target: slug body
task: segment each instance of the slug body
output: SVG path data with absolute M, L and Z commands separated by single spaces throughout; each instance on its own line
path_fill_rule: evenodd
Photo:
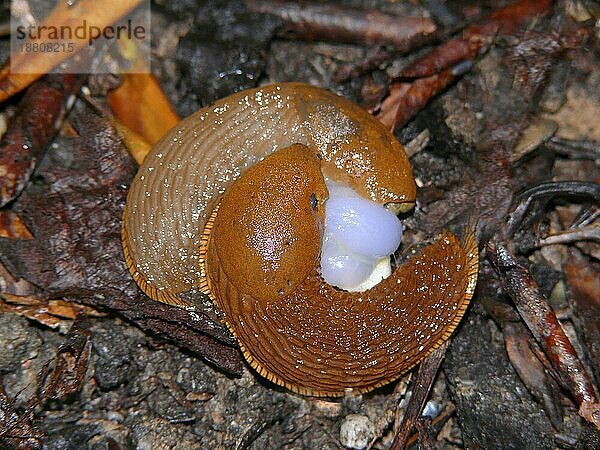
M 220 268 L 227 280 L 227 284 L 238 289 L 245 294 L 250 294 L 263 304 L 286 295 L 308 275 L 318 262 L 324 223 L 324 202 L 327 197 L 327 191 L 317 155 L 304 145 L 296 144 L 275 153 L 248 170 L 223 196 L 209 236 L 211 241 L 211 268 Z M 213 294 L 211 288 L 210 293 L 219 303 L 222 312 L 225 303 L 220 301 L 222 296 Z M 214 279 L 215 270 L 207 270 L 208 280 Z
M 246 358 L 257 371 L 274 382 L 302 394 L 330 396 L 366 392 L 395 379 L 447 339 L 460 320 L 473 293 L 477 272 L 477 244 L 469 231 L 462 242 L 449 232 L 403 265 L 395 269 L 390 276 L 365 292 L 349 292 L 331 286 L 322 279 L 320 267 L 330 183 L 342 185 L 362 198 L 396 212 L 409 210 L 415 203 L 415 186 L 410 165 L 401 145 L 377 120 L 349 101 L 321 89 L 298 83 L 284 83 L 246 91 L 227 97 L 185 119 L 156 145 L 141 167 L 129 192 L 123 223 L 123 242 L 126 261 L 137 284 L 153 299 L 184 307 L 193 307 L 178 295 L 195 289 L 209 294 L 238 340 Z

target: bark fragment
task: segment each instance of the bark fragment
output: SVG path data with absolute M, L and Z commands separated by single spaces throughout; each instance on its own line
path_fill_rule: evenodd
M 375 10 L 365 10 L 339 5 L 316 3 L 300 3 L 283 0 L 245 0 L 246 5 L 251 11 L 274 15 L 283 21 L 284 26 L 280 34 L 289 37 L 307 40 L 322 40 L 349 43 L 377 45 L 393 45 L 398 52 L 404 52 L 431 39 L 432 35 L 436 29 L 436 25 L 431 19 L 422 17 L 408 17 L 389 14 Z
M 402 71 L 398 80 L 391 84 L 389 97 L 385 99 L 377 116 L 387 126 L 393 130 L 404 126 L 431 98 L 439 93 L 453 81 L 455 77 L 461 75 L 471 68 L 462 64 L 472 60 L 478 55 L 487 51 L 497 33 L 508 34 L 514 32 L 517 28 L 539 16 L 548 14 L 551 4 L 550 0 L 539 1 L 529 0 L 521 0 L 494 12 L 480 22 L 465 29 L 461 36 L 441 44 L 423 57 L 416 60 Z M 416 96 L 419 100 L 419 106 L 411 99 Z M 406 103 L 413 103 L 412 107 L 405 107 Z
M 565 334 L 556 316 L 526 269 L 518 263 L 502 243 L 495 241 L 487 244 L 488 255 L 491 259 L 503 283 L 504 288 L 513 300 L 521 316 L 542 348 L 559 375 L 561 382 L 578 403 L 580 415 L 593 424 L 600 428 L 600 404 L 597 399 L 592 381 L 569 340 Z
M 131 278 L 123 260 L 121 241 L 121 218 L 128 186 L 137 167 L 129 157 L 117 132 L 112 126 L 81 103 L 70 118 L 74 128 L 81 135 L 74 139 L 61 139 L 38 174 L 43 182 L 31 184 L 21 197 L 15 209 L 35 238 L 31 240 L 12 240 L 0 238 L 0 260 L 15 278 L 23 278 L 41 289 L 44 296 L 51 299 L 64 298 L 119 314 L 135 323 L 144 330 L 157 333 L 199 354 L 230 373 L 240 374 L 241 360 L 234 339 L 223 325 L 213 321 L 200 312 L 188 311 L 151 301 L 143 296 Z
M 0 445 L 13 449 L 34 450 L 42 448 L 42 441 L 44 434 L 33 426 L 33 408 L 29 408 L 21 414 L 18 414 L 14 407 L 14 403 L 6 394 L 2 377 L 0 377 Z
M 13 119 L 8 129 L 0 141 L 0 199 L 0 207 L 5 205 L 21 193 L 44 154 L 46 147 L 61 125 L 62 121 L 83 81 L 83 76 L 67 74 L 65 75 L 48 75 L 30 88 L 22 100 L 17 114 Z

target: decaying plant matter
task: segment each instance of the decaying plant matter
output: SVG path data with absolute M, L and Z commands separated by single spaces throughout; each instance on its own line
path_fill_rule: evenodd
M 482 252 L 479 284 L 466 319 L 450 344 L 437 349 L 421 366 L 413 382 L 401 380 L 393 393 L 384 389 L 360 398 L 337 403 L 298 397 L 258 383 L 243 366 L 236 340 L 216 316 L 206 297 L 189 298 L 202 308 L 187 310 L 148 300 L 129 275 L 121 250 L 121 219 L 128 187 L 137 169 L 126 148 L 136 138 L 156 140 L 148 129 L 162 119 L 123 120 L 127 115 L 143 115 L 147 106 L 129 109 L 127 85 L 107 103 L 101 77 L 87 82 L 91 89 L 65 117 L 69 95 L 78 91 L 82 79 L 63 75 L 58 86 L 49 75 L 31 85 L 16 106 L 5 103 L 12 116 L 2 142 L 2 209 L 0 213 L 0 312 L 28 317 L 36 334 L 72 325 L 34 379 L 35 389 L 21 393 L 10 384 L 40 356 L 0 367 L 0 445 L 34 449 L 65 431 L 63 423 L 90 426 L 78 414 L 84 400 L 96 432 L 85 431 L 86 443 L 106 433 L 107 411 L 119 411 L 106 445 L 136 444 L 152 433 L 207 439 L 210 444 L 243 448 L 349 445 L 345 439 L 323 432 L 325 423 L 337 431 L 355 415 L 375 424 L 367 439 L 372 448 L 401 448 L 418 439 L 426 449 L 439 444 L 486 448 L 508 441 L 517 446 L 582 448 L 598 440 L 600 359 L 598 231 L 600 135 L 594 123 L 599 102 L 591 87 L 599 76 L 597 10 L 583 2 L 517 1 L 491 10 L 480 5 L 475 11 L 428 1 L 434 17 L 409 20 L 410 29 L 381 30 L 395 15 L 373 12 L 365 23 L 354 8 L 309 4 L 304 12 L 286 1 L 216 2 L 217 12 L 200 9 L 220 27 L 214 38 L 203 33 L 202 19 L 176 2 L 158 7 L 156 17 L 198 25 L 185 31 L 165 28 L 165 36 L 175 37 L 174 52 L 160 48 L 156 73 L 179 113 L 212 101 L 223 86 L 233 91 L 264 80 L 284 81 L 291 65 L 296 77 L 336 89 L 365 104 L 405 142 L 417 137 L 421 142 L 411 159 L 419 188 L 416 212 L 407 218 L 404 248 L 419 247 L 443 228 L 454 231 L 474 223 Z M 102 378 L 101 327 L 120 327 L 115 316 L 143 330 L 126 349 L 108 348 L 109 359 L 139 365 L 114 382 Z M 182 380 L 210 369 L 193 365 L 199 356 L 233 378 L 219 377 L 216 388 Z M 27 83 L 3 73 L 0 86 L 7 98 Z M 420 417 L 428 398 L 447 406 L 436 420 Z M 160 103 L 165 99 L 153 80 L 129 78 L 128 85 L 150 85 Z M 323 18 L 324 13 L 347 18 L 350 30 Z M 218 85 L 208 78 L 207 54 L 215 61 Z M 232 48 L 245 54 L 231 66 Z M 363 54 L 346 43 L 366 42 Z M 169 108 L 165 116 L 175 124 L 178 115 Z M 66 419 L 56 414 L 61 408 L 76 416 Z M 426 45 L 432 46 L 416 54 L 407 53 Z M 126 395 L 126 409 L 116 405 Z M 57 137 L 58 118 L 65 120 Z M 14 153 L 24 144 L 30 152 Z M 164 359 L 151 362 L 153 353 Z

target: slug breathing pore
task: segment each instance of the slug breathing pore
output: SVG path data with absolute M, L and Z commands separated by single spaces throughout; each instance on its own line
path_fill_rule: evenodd
M 183 307 L 194 308 L 180 294 L 199 290 L 210 296 L 239 343 L 246 360 L 265 378 L 299 393 L 320 396 L 336 396 L 366 392 L 398 378 L 448 338 L 463 316 L 475 287 L 478 263 L 477 245 L 472 230 L 466 229 L 462 240 L 447 232 L 404 264 L 391 270 L 390 257 L 399 246 L 403 228 L 395 213 L 408 211 L 414 206 L 416 190 L 410 165 L 401 145 L 383 125 L 358 106 L 325 90 L 299 83 L 281 83 L 237 93 L 191 115 L 163 137 L 143 163 L 131 187 L 123 217 L 123 245 L 126 262 L 138 286 L 152 299 Z

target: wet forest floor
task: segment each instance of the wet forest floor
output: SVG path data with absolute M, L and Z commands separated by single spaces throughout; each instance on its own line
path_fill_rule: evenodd
M 508 2 L 399 2 L 376 0 L 338 2 L 326 17 L 316 11 L 302 26 L 294 24 L 286 2 L 262 2 L 180 0 L 152 2 L 152 70 L 181 118 L 230 93 L 271 82 L 302 81 L 323 87 L 364 105 L 395 129 L 396 136 L 407 147 L 419 190 L 416 211 L 404 218 L 403 249 L 420 244 L 444 229 L 461 230 L 471 217 L 477 219 L 481 253 L 479 279 L 471 305 L 451 340 L 424 410 L 432 419 L 419 419 L 409 433 L 408 444 L 432 448 L 599 448 L 599 430 L 581 416 L 600 422 L 598 404 L 590 397 L 600 378 L 600 252 L 598 232 L 600 165 L 600 5 L 590 1 L 558 1 L 523 21 L 516 15 L 498 21 L 491 32 L 482 25 L 491 12 Z M 387 386 L 364 395 L 339 399 L 320 399 L 293 394 L 266 381 L 245 364 L 233 339 L 220 325 L 166 305 L 152 303 L 139 292 L 122 260 L 120 219 L 128 186 L 137 168 L 114 127 L 81 95 L 20 195 L 3 208 L 0 244 L 0 381 L 0 447 L 59 449 L 172 448 L 283 448 L 287 449 L 390 448 L 415 388 L 416 370 Z M 354 14 L 353 8 L 432 20 L 438 30 L 432 33 L 428 21 L 408 39 L 382 37 L 382 17 L 351 35 L 329 33 L 327 17 L 343 12 Z M 420 76 L 408 71 L 434 48 L 463 35 L 471 47 L 457 60 L 437 68 L 453 49 L 446 49 Z M 119 82 L 113 75 L 87 78 L 88 97 L 105 106 L 107 92 Z M 559 322 L 581 363 L 557 362 L 555 324 Z M 2 106 L 9 124 L 24 98 L 22 93 Z M 14 237 L 17 216 L 32 235 Z M 526 299 L 534 282 L 540 292 Z M 527 307 L 542 298 L 539 309 Z M 511 258 L 501 260 L 504 247 Z M 554 314 L 546 318 L 548 304 Z

